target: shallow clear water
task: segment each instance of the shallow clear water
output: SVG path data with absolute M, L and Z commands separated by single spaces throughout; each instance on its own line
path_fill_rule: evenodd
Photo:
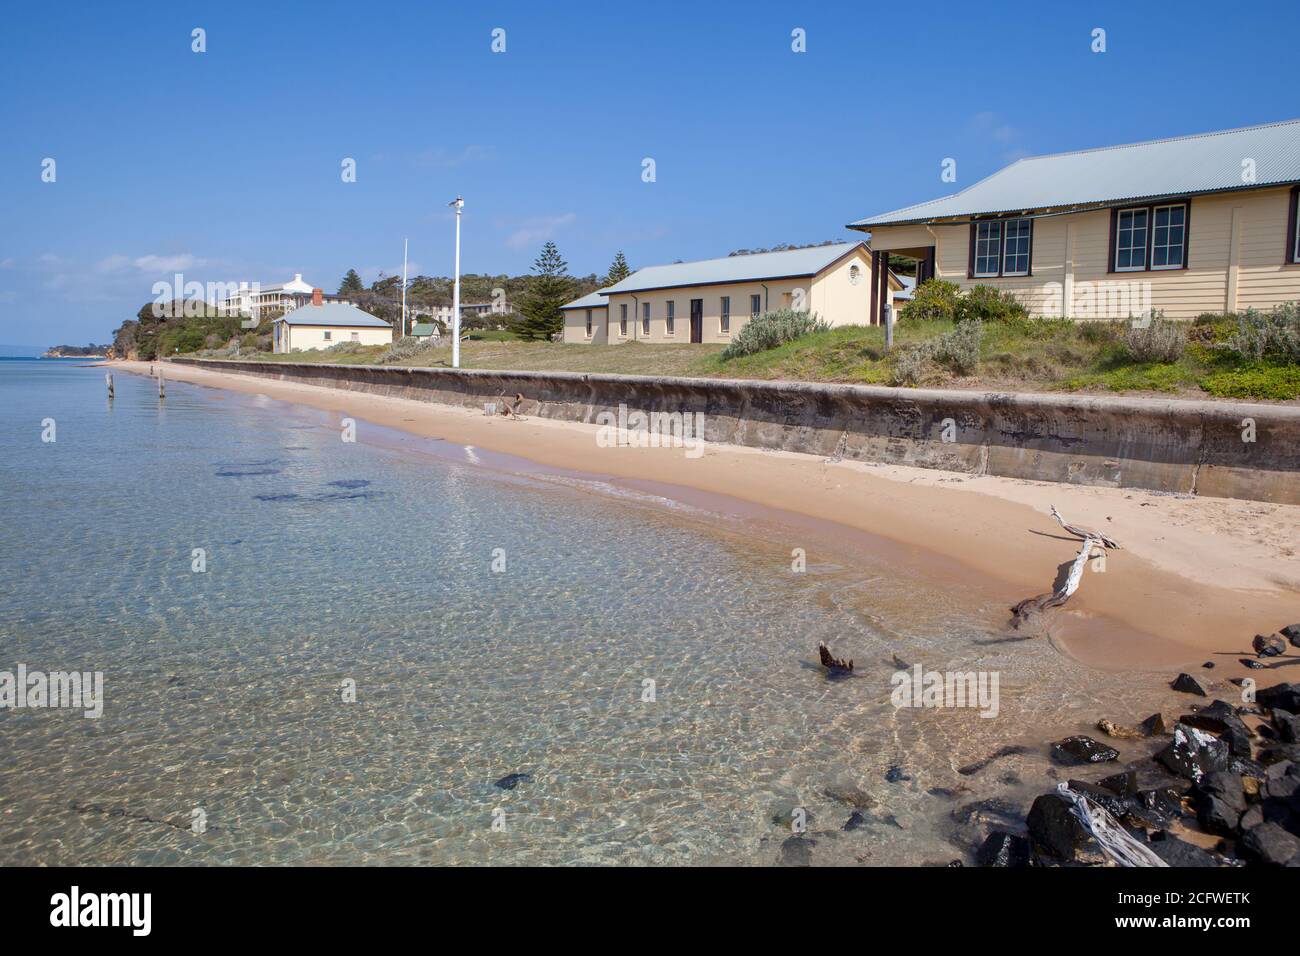
M 1140 707 L 1116 676 L 1077 666 L 1042 641 L 1002 643 L 1003 598 L 920 579 L 868 554 L 836 558 L 794 528 L 677 506 L 560 475 L 512 474 L 473 465 L 473 453 L 359 424 L 359 442 L 341 441 L 337 415 L 170 381 L 162 404 L 151 379 L 117 373 L 115 401 L 105 399 L 104 370 L 47 362 L 0 362 L 0 669 L 103 670 L 106 704 L 98 721 L 69 710 L 0 710 L 0 863 L 772 863 L 809 853 L 813 863 L 923 864 L 964 855 L 953 809 L 983 796 L 1025 803 L 1044 786 L 1043 742 L 1056 730 L 1085 730 L 1101 709 L 1128 714 Z M 1000 716 L 984 720 L 973 710 L 895 710 L 890 701 L 893 656 L 934 669 L 1000 671 Z M 819 639 L 858 663 L 858 678 L 830 682 L 814 662 Z M 840 830 L 852 809 L 824 791 L 855 786 L 875 801 L 861 829 Z M 955 769 L 1011 742 L 1034 748 L 967 777 Z M 810 813 L 805 845 L 782 849 L 794 805 Z M 791 548 L 809 549 L 807 573 L 791 572 Z M 493 784 L 512 772 L 532 775 L 509 791 Z M 206 549 L 207 572 L 191 571 L 193 548 Z M 40 441 L 44 418 L 56 420 L 57 441 Z M 195 808 L 206 814 L 206 833 L 191 831 Z M 493 573 L 494 548 L 504 551 L 505 572 Z M 344 702 L 343 682 L 355 681 L 356 702 Z M 967 786 L 955 799 L 930 790 Z

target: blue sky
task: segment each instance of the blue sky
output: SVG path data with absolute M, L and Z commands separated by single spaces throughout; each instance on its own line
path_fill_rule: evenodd
M 619 248 L 634 266 L 724 255 L 737 248 L 849 238 L 844 223 L 963 188 L 1020 156 L 1297 118 L 1294 70 L 1300 6 L 1272 4 L 1245 14 L 1216 4 L 865 4 L 860 2 L 628 3 L 225 3 L 23 4 L 8 8 L 0 43 L 0 344 L 104 341 L 177 271 L 196 281 L 280 281 L 297 272 L 331 292 L 351 266 L 366 278 L 400 271 L 402 236 L 410 236 L 412 273 L 450 274 L 453 226 L 446 202 L 459 192 L 466 198 L 461 268 L 474 272 L 526 272 L 544 240 L 555 239 L 575 275 L 604 271 Z M 940 182 L 941 162 L 957 159 L 956 186 Z M 340 181 L 344 157 L 357 160 L 357 182 Z M 206 29 L 207 52 L 191 52 L 193 28 Z M 57 182 L 40 181 L 45 157 L 56 159 Z M 791 52 L 794 28 L 806 30 L 807 53 Z M 505 29 L 506 53 L 492 53 L 492 29 Z M 1096 27 L 1106 29 L 1106 53 L 1090 51 Z M 641 181 L 645 157 L 656 160 L 656 182 Z

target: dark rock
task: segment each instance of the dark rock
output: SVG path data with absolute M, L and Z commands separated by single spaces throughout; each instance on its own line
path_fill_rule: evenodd
M 1212 796 L 1203 796 L 1199 802 L 1196 819 L 1207 832 L 1230 837 L 1235 835 L 1239 827 L 1243 810 L 1231 807 L 1222 799 Z
M 976 853 L 976 863 L 982 867 L 1025 867 L 1031 865 L 1031 850 L 1029 842 L 1023 837 L 999 831 L 995 831 L 989 835 Z
M 1254 659 L 1248 658 L 1243 658 L 1238 661 L 1249 669 L 1264 669 L 1266 665 Z
M 1056 793 L 1039 795 L 1034 802 L 1026 819 L 1026 823 L 1032 843 L 1037 851 L 1058 860 L 1069 861 L 1075 860 L 1077 853 L 1092 839 L 1073 814 L 1071 802 Z
M 1192 714 L 1185 715 L 1179 718 L 1181 723 L 1219 735 L 1228 743 L 1232 755 L 1250 758 L 1251 754 L 1251 739 L 1253 735 L 1236 713 L 1232 706 L 1221 700 L 1215 700 L 1209 705 Z
M 1085 735 L 1077 735 L 1066 738 L 1052 746 L 1052 758 L 1063 765 L 1079 765 L 1112 761 L 1118 758 L 1119 752 Z
M 1256 805 L 1249 808 L 1242 816 L 1239 822 L 1239 828 L 1243 831 L 1251 829 L 1265 822 L 1264 812 L 1262 806 Z
M 1300 647 L 1300 623 L 1296 623 L 1287 626 L 1280 629 L 1280 633 L 1289 640 L 1292 645 L 1296 647 Z
M 1214 661 L 1207 661 L 1201 666 L 1205 669 L 1214 669 L 1216 665 Z
M 513 773 L 505 776 L 494 782 L 494 786 L 504 790 L 514 790 L 520 783 L 527 782 L 532 780 L 532 774 L 528 773 Z
M 903 768 L 898 765 L 894 765 L 889 768 L 885 775 L 886 781 L 893 783 L 913 780 L 911 776 L 907 775 Z
M 1149 846 L 1151 850 L 1171 867 L 1216 867 L 1220 864 L 1213 855 L 1201 848 L 1162 831 L 1152 836 Z
M 1273 657 L 1282 655 L 1286 650 L 1287 643 L 1279 634 L 1266 635 L 1258 634 L 1253 638 L 1252 647 L 1260 657 Z
M 1262 749 L 1258 755 L 1259 763 L 1265 767 L 1284 761 L 1288 761 L 1292 763 L 1300 763 L 1300 744 L 1291 744 L 1278 744 Z
M 1200 679 L 1185 673 L 1181 673 L 1170 685 L 1173 690 L 1203 696 L 1208 696 L 1208 688 Z
M 1144 720 L 1139 725 L 1139 730 L 1148 737 L 1166 734 L 1168 731 L 1164 716 L 1160 713 L 1154 713 Z
M 1136 771 L 1131 770 L 1106 777 L 1098 781 L 1098 785 L 1121 797 L 1127 798 L 1134 795 L 1138 792 L 1137 777 Z
M 829 798 L 860 810 L 872 809 L 877 805 L 877 801 L 869 794 L 857 786 L 851 785 L 833 784 L 824 788 L 824 794 Z
M 1281 709 L 1274 709 L 1272 713 L 1272 725 L 1277 730 L 1280 741 L 1284 743 L 1300 743 L 1300 717 Z
M 1246 858 L 1265 865 L 1280 866 L 1285 865 L 1300 852 L 1300 839 L 1274 823 L 1266 822 L 1253 827 L 1245 832 L 1238 844 L 1238 850 Z
M 841 829 L 847 831 L 853 831 L 865 825 L 866 819 L 860 811 L 854 810 L 850 816 L 847 822 L 843 825 Z
M 1217 798 L 1240 813 L 1246 809 L 1246 800 L 1241 775 L 1231 771 L 1216 771 L 1205 774 L 1194 790 L 1197 794 Z
M 1184 816 L 1184 807 L 1178 791 L 1168 787 L 1158 787 L 1138 792 L 1134 798 L 1134 804 L 1161 827 L 1166 826 Z
M 1256 701 L 1260 706 L 1271 709 L 1281 709 L 1294 713 L 1300 713 L 1300 684 L 1290 683 L 1284 683 L 1258 690 L 1256 694 Z
M 957 788 L 935 787 L 931 788 L 927 791 L 930 795 L 950 799 L 955 799 L 962 793 L 970 792 L 968 788 L 963 786 Z
M 1229 769 L 1230 752 L 1228 744 L 1206 732 L 1179 723 L 1175 725 L 1172 742 L 1155 756 L 1156 760 L 1172 772 L 1194 782 L 1198 782 L 1205 773 Z
M 966 776 L 973 775 L 998 759 L 1008 756 L 1022 754 L 1029 752 L 1029 748 L 1017 745 L 1008 745 L 999 749 L 986 758 L 966 765 L 958 769 L 958 773 Z
M 812 849 L 817 841 L 800 834 L 787 838 L 781 845 L 781 864 L 787 866 L 811 866 Z

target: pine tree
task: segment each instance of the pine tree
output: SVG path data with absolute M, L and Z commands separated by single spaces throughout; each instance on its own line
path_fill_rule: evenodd
M 572 296 L 572 280 L 567 273 L 567 264 L 560 255 L 554 242 L 548 241 L 534 263 L 533 270 L 536 274 L 531 278 L 526 290 L 517 303 L 520 318 L 511 323 L 510 329 L 523 339 L 547 339 L 563 330 L 563 315 L 561 308 Z
M 632 273 L 623 252 L 620 249 L 617 253 L 602 284 L 604 286 L 612 285 L 628 277 Z
M 364 286 L 360 277 L 354 269 L 349 269 L 342 281 L 338 291 L 340 295 L 357 293 L 364 291 Z

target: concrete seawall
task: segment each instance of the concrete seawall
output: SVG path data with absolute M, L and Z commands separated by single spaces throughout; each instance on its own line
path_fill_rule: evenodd
M 522 392 L 521 414 L 595 424 L 601 411 L 617 413 L 620 405 L 644 412 L 703 412 L 707 441 L 979 474 L 1300 504 L 1300 407 L 1227 402 L 937 390 L 743 380 L 255 362 L 177 358 L 168 361 L 222 371 L 474 408 Z

